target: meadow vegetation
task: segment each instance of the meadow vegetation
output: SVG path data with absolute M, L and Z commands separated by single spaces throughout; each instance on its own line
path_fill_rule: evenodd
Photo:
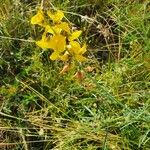
M 5 150 L 105 150 L 148 150 L 150 146 L 150 83 L 150 0 L 52 0 L 0 0 L 0 119 L 0 149 Z M 65 14 L 64 21 L 68 23 L 71 28 L 82 31 L 82 33 L 78 38 L 78 42 L 86 45 L 87 50 L 83 52 L 86 61 L 77 62 L 73 61 L 68 62 L 59 60 L 50 59 L 52 51 L 38 47 L 35 41 L 40 40 L 44 30 L 40 26 L 31 24 L 31 19 L 37 12 L 41 5 L 46 12 L 48 10 L 53 11 L 60 10 Z

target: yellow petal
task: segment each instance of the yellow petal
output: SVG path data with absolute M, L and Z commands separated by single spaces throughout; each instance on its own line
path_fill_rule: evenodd
M 68 61 L 69 57 L 69 53 L 67 51 L 64 53 L 65 54 L 61 56 L 60 59 L 65 62 Z
M 50 33 L 54 35 L 55 34 L 60 34 L 62 30 L 63 30 L 70 34 L 70 29 L 68 23 L 64 22 L 61 23 L 54 26 L 51 26 L 47 25 L 45 29 L 46 31 L 46 32 Z
M 45 28 L 45 32 L 51 33 L 51 34 L 55 35 L 56 34 L 60 34 L 62 29 L 61 29 L 56 26 L 51 26 L 47 25 Z
M 44 49 L 45 48 L 46 48 L 44 41 L 40 40 L 35 42 L 37 43 L 36 44 L 40 47 Z
M 75 59 L 80 62 L 86 61 L 87 59 L 87 58 L 81 55 L 75 55 Z
M 86 49 L 86 45 L 85 43 L 79 51 L 79 54 L 84 54 L 87 50 Z
M 44 49 L 45 48 L 50 48 L 49 43 L 50 43 L 50 39 L 46 37 L 46 32 L 44 32 L 42 36 L 42 39 L 38 41 L 36 41 L 36 44 L 40 47 Z
M 68 23 L 64 22 L 63 22 L 59 24 L 58 23 L 57 27 L 65 31 L 70 34 L 70 29 Z
M 73 32 L 71 36 L 69 37 L 69 41 L 72 41 L 76 39 L 81 35 L 82 31 L 80 30 Z
M 49 48 L 51 48 L 49 46 L 49 42 L 47 41 L 39 40 L 41 41 L 36 41 L 36 44 L 40 47 L 44 49 Z
M 41 26 L 42 26 L 46 25 L 44 23 L 44 14 L 42 10 L 39 10 L 36 15 L 31 18 L 31 24 L 37 24 Z
M 51 11 L 47 11 L 48 16 L 49 16 L 54 23 L 57 23 L 61 21 L 64 16 L 64 13 L 61 11 L 59 10 L 53 13 Z
M 56 26 L 53 26 L 52 28 L 55 34 L 60 34 L 62 30 L 62 29 Z
M 50 55 L 50 59 L 53 60 L 57 60 L 59 57 L 59 53 L 58 52 L 54 52 Z
M 49 47 L 55 51 L 59 52 L 63 52 L 65 50 L 66 46 L 66 37 L 65 37 L 62 35 L 55 35 L 50 39 L 49 46 Z
M 55 33 L 52 27 L 48 25 L 46 25 L 45 30 L 46 33 L 50 33 L 54 35 Z
M 70 53 L 71 51 L 71 54 L 75 55 L 73 54 L 79 54 L 79 50 L 81 49 L 80 44 L 76 41 L 71 41 L 70 44 L 71 48 L 69 50 Z

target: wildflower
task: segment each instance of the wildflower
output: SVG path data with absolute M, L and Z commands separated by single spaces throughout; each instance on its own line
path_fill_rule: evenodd
M 50 57 L 51 60 L 55 60 L 59 58 L 61 53 L 65 51 L 66 45 L 66 37 L 65 37 L 62 35 L 54 35 L 50 40 L 49 46 L 52 50 L 53 48 L 53 52 L 54 51 Z
M 38 41 L 36 41 L 36 44 L 43 49 L 50 48 L 51 48 L 50 43 L 50 38 L 46 36 L 46 32 L 44 32 L 42 36 L 42 39 Z
M 79 43 L 76 41 L 71 41 L 70 44 L 70 48 L 67 50 L 70 52 L 72 56 L 74 56 L 77 61 L 82 62 L 86 60 L 87 59 L 83 56 L 82 56 L 86 51 L 86 44 L 85 44 L 81 47 Z
M 70 29 L 68 23 L 65 22 L 61 22 L 61 23 L 55 26 L 55 27 L 59 28 L 63 30 L 69 34 L 70 34 Z
M 54 50 L 52 51 L 54 51 L 50 57 L 51 60 L 55 60 L 59 58 L 60 54 L 65 50 L 66 44 L 66 38 L 62 35 L 55 35 L 52 37 L 48 37 L 46 36 L 46 32 L 44 32 L 43 36 L 42 34 L 42 39 L 36 42 L 36 44 L 40 47 L 44 49 L 45 48 L 49 48 Z
M 64 17 L 64 13 L 62 11 L 58 10 L 56 12 L 52 13 L 51 11 L 47 11 L 47 13 L 51 20 L 55 23 L 60 23 L 60 22 L 63 18 Z
M 53 26 L 51 26 L 47 25 L 45 29 L 46 31 L 46 32 L 50 33 L 54 35 L 56 34 L 60 34 L 62 30 L 63 31 L 64 31 L 68 33 L 69 35 L 70 33 L 70 29 L 68 23 L 64 22 L 62 22 Z
M 69 36 L 68 40 L 71 41 L 75 40 L 76 39 L 81 35 L 82 31 L 80 30 L 76 30 L 78 31 L 74 31 L 71 35 L 72 36 Z
M 68 61 L 70 57 L 71 58 L 74 58 L 79 62 L 85 61 L 86 59 L 83 55 L 86 51 L 86 44 L 84 44 L 81 48 L 81 45 L 76 41 L 81 34 L 82 32 L 81 30 L 77 30 L 71 33 L 71 29 L 69 24 L 66 22 L 62 22 L 63 16 L 64 18 L 64 14 L 62 11 L 58 10 L 54 12 L 48 11 L 47 10 L 47 14 L 50 18 L 52 22 L 50 24 L 46 24 L 44 16 L 44 12 L 41 10 L 39 10 L 36 15 L 31 18 L 31 23 L 33 24 L 37 24 L 44 27 L 45 29 L 45 30 L 42 36 L 42 39 L 38 41 L 36 41 L 36 44 L 40 47 L 44 49 L 52 49 L 53 51 L 50 57 L 51 60 L 55 60 L 59 59 L 63 61 Z M 50 36 L 49 34 L 50 32 Z
M 51 11 L 47 11 L 47 13 L 51 20 L 53 21 L 54 25 L 55 26 L 51 27 L 57 30 L 60 29 L 65 31 L 69 34 L 70 34 L 70 30 L 69 26 L 67 22 L 62 22 L 63 16 L 64 18 L 64 13 L 62 11 L 58 10 L 56 12 L 52 13 Z
M 45 28 L 45 32 L 50 33 L 53 35 L 60 34 L 62 30 L 62 29 L 55 26 L 53 26 L 47 25 Z
M 65 62 L 69 60 L 69 53 L 70 52 L 66 51 L 65 52 L 60 58 L 60 60 L 64 61 Z
M 43 11 L 40 9 L 39 9 L 36 15 L 31 18 L 31 24 L 37 24 L 41 26 L 45 26 L 44 15 Z

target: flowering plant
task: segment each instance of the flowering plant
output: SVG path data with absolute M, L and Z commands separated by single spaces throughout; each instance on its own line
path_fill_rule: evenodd
M 44 32 L 43 32 L 41 40 L 37 41 L 36 42 L 37 45 L 43 49 L 48 49 L 52 50 L 52 54 L 50 55 L 50 59 L 53 60 L 61 60 L 65 62 L 74 60 L 78 62 L 82 62 L 86 60 L 87 58 L 82 55 L 87 51 L 86 49 L 86 45 L 85 43 L 81 46 L 78 39 L 82 32 L 81 30 L 77 30 L 73 31 L 71 25 L 63 20 L 64 16 L 64 14 L 62 11 L 58 10 L 54 12 L 48 10 L 47 12 L 42 11 L 44 10 L 39 9 L 36 15 L 34 15 L 31 19 L 31 24 L 36 24 L 44 28 Z M 47 22 L 46 17 L 46 15 L 49 19 Z

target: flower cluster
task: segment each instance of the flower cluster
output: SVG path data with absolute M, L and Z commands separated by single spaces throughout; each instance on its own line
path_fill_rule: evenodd
M 73 31 L 71 25 L 68 23 L 64 21 L 62 21 L 64 17 L 64 13 L 62 11 L 58 10 L 54 12 L 50 11 L 44 12 L 42 9 L 38 10 L 37 14 L 31 18 L 31 24 L 36 24 L 44 28 L 44 31 L 41 40 L 35 42 L 40 47 L 44 49 L 50 49 L 53 51 L 49 58 L 52 60 L 56 60 L 69 61 L 70 59 L 74 59 L 79 62 L 82 62 L 86 60 L 86 56 L 85 58 L 83 55 L 86 51 L 86 44 L 81 45 L 78 41 L 78 37 L 81 35 L 82 31 L 80 30 Z M 46 15 L 49 19 L 49 21 L 46 20 Z

